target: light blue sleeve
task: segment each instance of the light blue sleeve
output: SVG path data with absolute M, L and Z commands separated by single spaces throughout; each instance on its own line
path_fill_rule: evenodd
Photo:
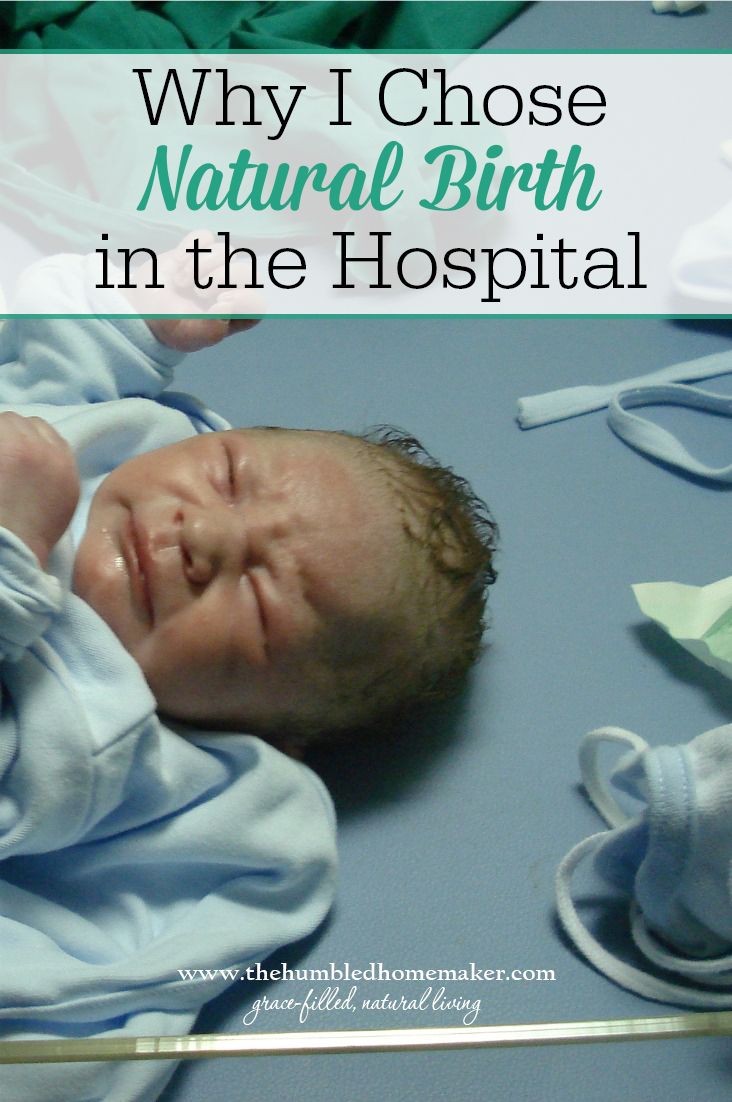
M 11 310 L 16 315 L 0 327 L 0 403 L 17 406 L 34 403 L 58 405 L 103 402 L 131 396 L 155 399 L 172 380 L 174 366 L 183 355 L 159 343 L 141 318 L 77 317 L 95 312 L 95 292 L 88 258 L 70 255 L 53 257 L 33 265 L 22 275 Z M 132 312 L 131 307 L 121 298 L 119 312 Z
M 0 641 L 0 661 L 17 661 L 26 649 L 47 630 L 52 616 L 60 611 L 63 599 L 62 588 L 58 579 L 42 570 L 35 556 L 15 534 L 4 528 L 0 528 Z
M 36 557 L 14 533 L 0 527 L 0 859 L 22 850 L 24 845 L 63 845 L 66 838 L 73 837 L 84 817 L 91 790 L 91 763 L 77 753 L 86 736 L 84 717 L 63 680 L 52 676 L 44 659 L 50 652 L 42 638 L 61 615 L 67 597 L 58 579 L 42 569 Z

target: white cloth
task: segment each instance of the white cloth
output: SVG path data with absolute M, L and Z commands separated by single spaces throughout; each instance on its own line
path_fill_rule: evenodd
M 651 747 L 633 733 L 616 728 L 601 728 L 586 735 L 580 746 L 580 764 L 586 793 L 611 828 L 579 842 L 562 861 L 555 880 L 559 919 L 579 950 L 603 973 L 622 986 L 650 999 L 696 1007 L 732 1008 L 732 884 L 729 877 L 732 858 L 732 724 L 706 732 L 684 745 Z M 623 959 L 585 926 L 573 902 L 571 886 L 574 869 L 589 855 L 593 855 L 595 868 L 628 902 L 629 922 L 634 942 L 647 964 L 640 968 Z M 641 811 L 633 816 L 622 808 L 602 776 L 597 755 L 602 742 L 616 743 L 627 750 L 610 777 L 616 788 L 643 802 Z M 673 974 L 671 980 L 656 968 Z
M 672 260 L 671 270 L 675 285 L 679 291 L 688 296 L 727 306 L 732 302 L 732 201 L 708 219 L 687 229 L 682 237 Z

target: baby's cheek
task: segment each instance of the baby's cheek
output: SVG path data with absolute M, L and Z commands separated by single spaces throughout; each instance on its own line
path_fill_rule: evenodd
M 108 625 L 129 651 L 135 639 L 137 626 L 131 612 L 128 581 L 124 571 L 114 557 L 102 554 L 105 549 L 101 547 L 100 552 L 81 553 L 77 556 L 72 583 L 72 590 L 93 609 Z
M 153 629 L 132 651 L 160 705 L 170 709 L 175 702 L 183 702 L 194 699 L 207 692 L 215 679 L 215 663 L 212 659 L 212 640 L 205 626 L 190 622 L 184 614 L 179 614 Z

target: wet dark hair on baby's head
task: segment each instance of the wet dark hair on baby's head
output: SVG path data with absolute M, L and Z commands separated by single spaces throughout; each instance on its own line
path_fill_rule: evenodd
M 322 686 L 321 707 L 308 716 L 282 714 L 274 730 L 291 746 L 391 730 L 416 706 L 446 698 L 459 691 L 482 649 L 488 588 L 496 579 L 494 560 L 498 530 L 488 508 L 466 480 L 438 462 L 415 437 L 391 426 L 380 426 L 360 434 L 342 432 L 333 434 L 353 446 L 363 459 L 365 469 L 380 478 L 394 502 L 404 535 L 404 569 L 400 596 L 390 614 L 390 636 L 381 646 L 366 645 L 348 659 L 333 650 L 331 665 L 336 676 Z

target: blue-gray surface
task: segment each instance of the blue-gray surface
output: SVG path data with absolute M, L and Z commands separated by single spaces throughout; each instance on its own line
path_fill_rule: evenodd
M 613 436 L 600 413 L 524 433 L 514 423 L 516 398 L 551 387 L 614 380 L 730 346 L 732 324 L 638 319 L 274 320 L 187 365 L 179 378 L 236 422 L 355 428 L 386 420 L 407 427 L 477 486 L 501 525 L 500 577 L 492 593 L 491 647 L 462 706 L 389 749 L 359 748 L 324 763 L 339 808 L 342 869 L 338 908 L 320 938 L 283 956 L 291 966 L 316 968 L 347 961 L 356 968 L 378 960 L 390 968 L 468 966 L 555 969 L 555 982 L 448 984 L 448 994 L 482 1000 L 476 1024 L 655 1014 L 665 1010 L 619 990 L 576 957 L 555 929 L 551 884 L 557 863 L 574 842 L 601 826 L 578 790 L 577 743 L 584 731 L 606 722 L 628 727 L 654 742 L 678 742 L 732 718 L 732 686 L 642 624 L 629 587 L 633 581 L 670 579 L 699 584 L 730 574 L 728 492 L 685 479 L 639 456 Z M 278 1099 L 296 1088 L 300 1099 L 440 1096 L 448 1090 L 498 1098 L 569 1097 L 592 1068 L 598 1102 L 638 1094 L 638 1083 L 668 1099 L 727 1098 L 732 1074 L 727 1041 L 688 1041 L 624 1047 L 622 1063 L 615 1049 L 299 1058 L 208 1062 L 179 1072 L 166 1100 L 243 1098 Z M 303 998 L 310 984 L 242 985 L 203 1014 L 201 1031 L 237 1030 L 256 996 Z M 455 1013 L 361 1011 L 314 1013 L 304 1027 L 322 1029 L 459 1024 Z M 701 454 L 717 464 L 729 456 L 729 424 L 676 411 L 674 420 Z M 426 985 L 361 983 L 358 999 L 416 994 Z M 260 1013 L 254 1029 L 298 1029 L 296 1012 Z
M 319 936 L 281 956 L 291 967 L 324 968 L 331 962 L 363 968 L 372 960 L 391 968 L 487 967 L 555 970 L 555 982 L 449 983 L 446 995 L 481 1000 L 476 1024 L 654 1015 L 670 1011 L 620 990 L 585 964 L 558 933 L 553 914 L 553 874 L 566 850 L 601 825 L 578 791 L 577 743 L 586 730 L 606 722 L 626 726 L 654 743 L 682 741 L 732 718 L 732 684 L 696 662 L 641 620 L 630 591 L 631 582 L 670 579 L 700 585 L 732 573 L 728 491 L 686 479 L 635 454 L 612 435 L 601 412 L 527 433 L 513 420 L 518 396 L 583 382 L 606 382 L 730 347 L 732 324 L 638 319 L 274 320 L 218 349 L 193 358 L 179 374 L 179 386 L 198 393 L 235 423 L 360 428 L 385 420 L 411 429 L 440 457 L 472 480 L 501 523 L 500 577 L 492 593 L 491 647 L 461 704 L 391 747 L 355 749 L 322 763 L 339 808 L 342 869 L 338 907 Z M 305 1102 L 398 1098 L 584 1099 L 637 1102 L 723 1102 L 732 1086 L 732 1050 L 728 1039 L 472 1052 L 270 1058 L 195 1062 L 177 1071 L 164 1102 L 300 1099 Z M 582 4 L 535 4 L 493 41 L 505 48 L 701 48 L 724 45 L 718 35 L 732 24 L 726 3 L 700 15 L 655 17 L 647 3 Z M 252 1030 L 341 1029 L 460 1024 L 457 1012 L 360 1009 L 361 999 L 420 995 L 426 984 L 361 982 L 354 1013 L 321 1010 L 300 1027 L 296 1011 L 261 1011 Z M 240 984 L 201 1015 L 199 1031 L 238 1031 L 257 996 L 300 999 L 327 984 Z M 722 420 L 664 411 L 658 417 L 677 426 L 709 462 L 729 462 L 729 426 Z M 623 925 L 617 910 L 590 898 L 586 913 L 611 935 Z M 732 379 L 713 386 L 732 392 Z

